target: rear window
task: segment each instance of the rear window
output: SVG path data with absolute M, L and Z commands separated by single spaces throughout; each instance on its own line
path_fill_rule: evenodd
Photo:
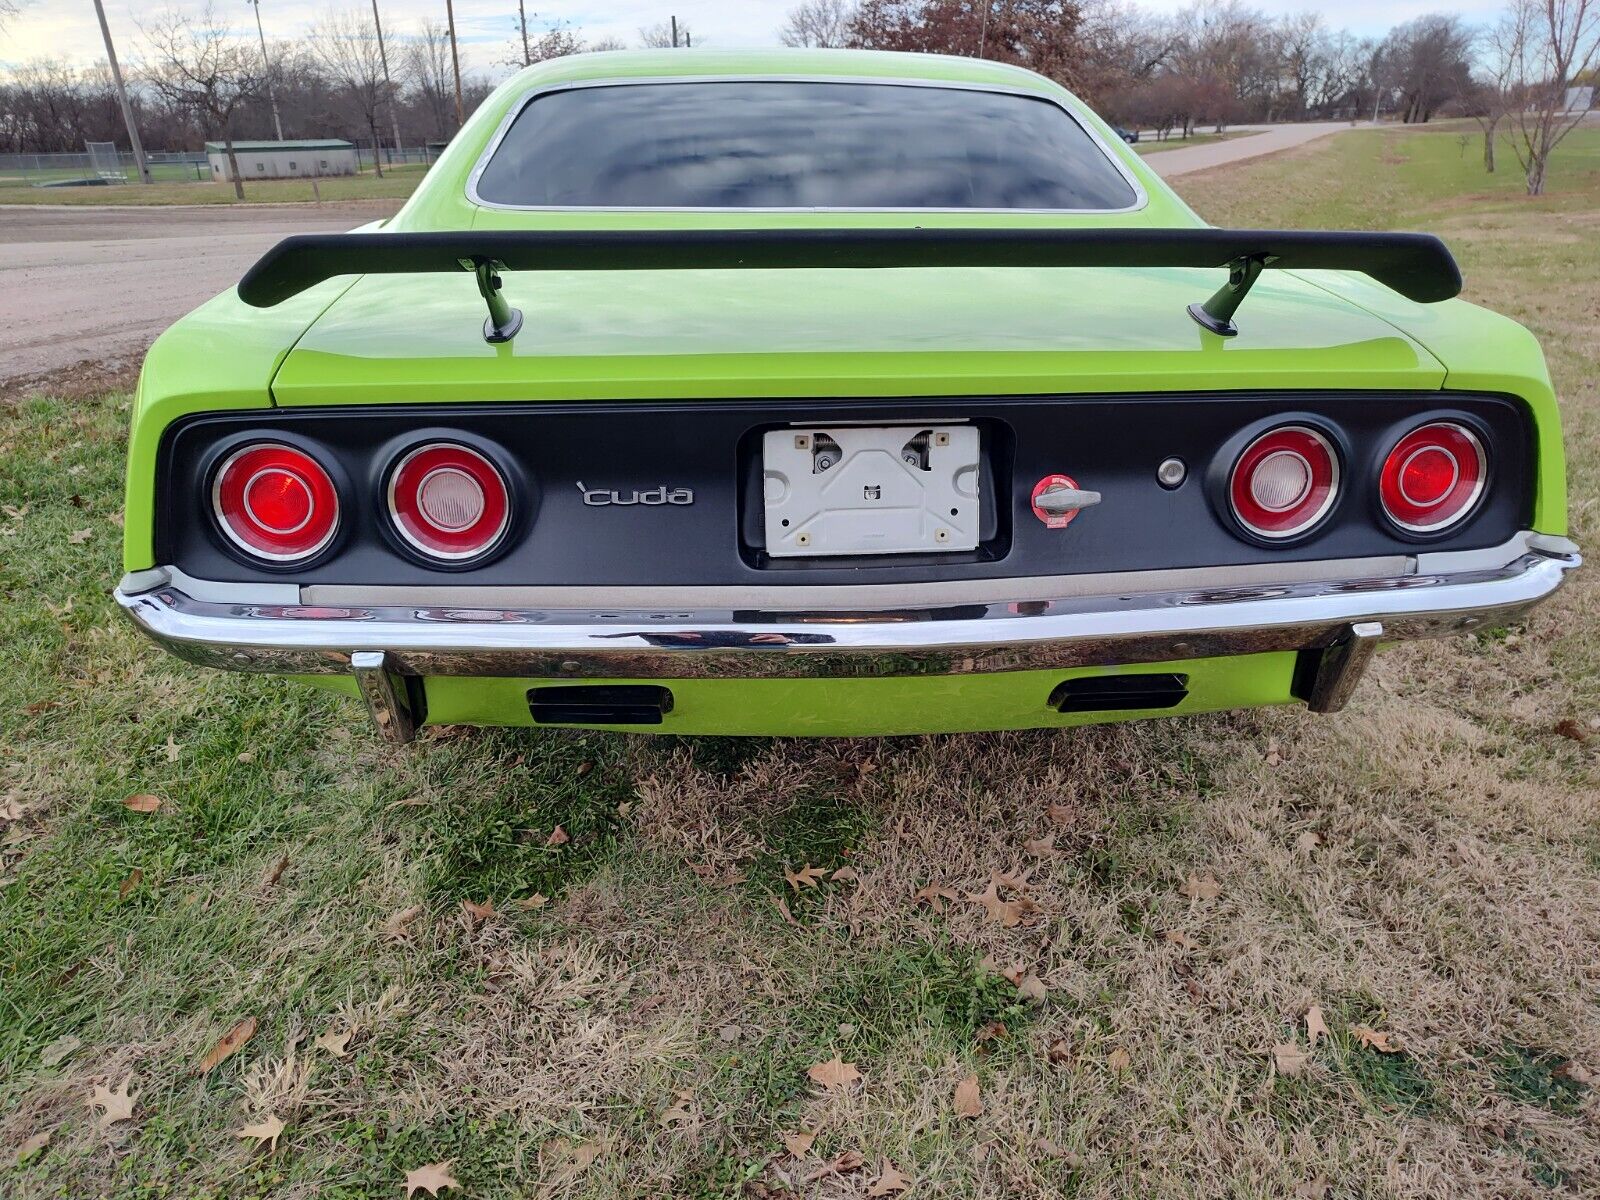
M 476 197 L 488 204 L 522 207 L 1040 209 L 1116 210 L 1136 204 L 1136 191 L 1081 125 L 1061 107 L 1047 100 L 1018 94 L 927 86 L 785 81 L 716 81 L 651 83 L 577 88 L 540 94 L 516 116 L 476 180 Z

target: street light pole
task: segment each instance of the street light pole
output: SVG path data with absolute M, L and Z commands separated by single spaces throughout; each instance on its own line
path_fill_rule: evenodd
M 269 100 L 277 138 L 281 142 L 285 140 L 273 80 L 272 68 L 264 36 L 260 11 L 260 0 L 245 0 L 254 7 L 269 96 Z
M 451 49 L 454 78 L 456 112 L 458 130 L 464 122 L 461 75 L 457 45 L 456 29 L 454 21 L 452 0 L 446 0 L 447 18 Z
M 109 63 L 118 95 L 119 103 L 128 133 L 137 171 L 142 183 L 148 184 L 152 181 L 128 97 L 101 0 L 93 0 L 102 32 Z
M 374 20 L 391 117 L 391 125 L 395 152 L 399 153 L 401 147 L 395 94 L 390 77 L 385 46 L 379 13 L 377 0 L 372 0 L 372 4 Z

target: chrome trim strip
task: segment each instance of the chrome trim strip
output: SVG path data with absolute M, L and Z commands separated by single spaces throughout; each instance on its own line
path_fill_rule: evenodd
M 882 610 L 850 615 L 781 610 L 768 613 L 372 607 L 335 607 L 201 602 L 170 586 L 116 598 L 139 627 L 172 652 L 193 662 L 238 670 L 316 674 L 350 672 L 355 652 L 384 652 L 390 672 L 411 675 L 489 675 L 549 678 L 775 678 L 942 675 L 1132 663 L 1284 650 L 1329 649 L 1361 622 L 1381 622 L 1386 641 L 1443 636 L 1517 618 L 1557 589 L 1579 555 L 1526 554 L 1497 569 L 1456 573 L 997 604 L 968 609 Z
M 696 611 L 711 609 L 763 609 L 860 611 L 1057 600 L 1072 597 L 1197 590 L 1408 575 L 1416 573 L 1416 559 L 1405 554 L 1362 558 L 1012 578 L 959 580 L 923 583 L 822 585 L 788 584 L 636 586 L 418 585 L 305 585 L 296 599 L 307 605 L 359 606 L 428 605 L 456 607 L 602 610 L 663 608 Z M 1499 566 L 1525 551 L 1520 541 L 1479 566 Z M 174 584 L 194 599 L 218 599 L 175 578 Z
M 519 98 L 507 111 L 470 173 L 464 190 L 468 201 L 485 209 L 514 212 L 593 213 L 669 212 L 719 214 L 734 217 L 744 214 L 863 213 L 922 215 L 1010 215 L 1014 216 L 1117 215 L 1140 211 L 1150 203 L 1146 188 L 1098 131 L 1062 100 L 1046 92 L 1006 85 L 916 78 L 885 78 L 873 75 L 745 74 L 711 74 L 701 75 L 636 76 L 559 82 L 532 89 Z M 1056 105 L 1082 130 L 1134 192 L 1134 203 L 1115 209 L 985 209 L 805 207 L 725 207 L 512 205 L 488 201 L 478 194 L 479 179 L 514 122 L 534 99 L 549 93 L 590 88 L 679 83 L 739 83 L 744 82 L 845 83 L 983 91 L 1028 97 Z

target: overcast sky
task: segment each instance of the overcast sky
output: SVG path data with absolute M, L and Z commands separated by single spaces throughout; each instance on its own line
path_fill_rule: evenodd
M 777 44 L 776 30 L 795 0 L 526 0 L 542 28 L 558 22 L 580 28 L 588 37 L 614 37 L 634 45 L 640 27 L 656 23 L 674 13 L 694 29 L 697 44 L 723 48 Z M 39 57 L 65 58 L 83 65 L 104 57 L 92 0 L 23 0 L 23 11 L 0 36 L 0 63 L 14 64 Z M 1456 10 L 1470 17 L 1487 17 L 1503 7 L 1503 0 L 1349 0 L 1333 8 L 1300 0 L 1253 0 L 1253 6 L 1275 14 L 1321 8 L 1331 24 L 1342 25 L 1362 34 L 1382 33 L 1393 24 L 1430 11 Z M 499 75 L 494 65 L 507 54 L 516 22 L 516 0 L 454 0 L 458 29 L 470 68 Z M 299 37 L 318 14 L 341 4 L 365 7 L 361 0 L 261 0 L 261 14 L 269 39 Z M 138 32 L 136 14 L 157 11 L 161 0 L 104 0 L 121 59 L 137 58 Z M 445 0 L 378 0 L 387 33 L 408 34 L 426 17 L 444 18 Z M 218 11 L 235 19 L 241 33 L 255 33 L 248 0 L 214 0 Z M 1170 12 L 1185 6 L 1187 0 L 1144 0 L 1144 8 Z M 173 0 L 173 6 L 184 11 L 202 11 L 206 0 Z

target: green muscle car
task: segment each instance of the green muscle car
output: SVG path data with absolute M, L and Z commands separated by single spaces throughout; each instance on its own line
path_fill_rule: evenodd
M 676 51 L 578 55 L 523 70 L 482 104 L 395 218 L 348 234 L 292 236 L 157 341 L 145 362 L 133 416 L 120 603 L 142 629 L 177 656 L 212 667 L 278 673 L 364 698 L 384 735 L 405 741 L 423 724 L 564 725 L 678 733 L 856 735 L 1043 727 L 1283 703 L 1339 710 L 1380 642 L 1445 635 L 1511 621 L 1552 593 L 1581 560 L 1568 539 L 1558 408 L 1537 343 L 1515 323 L 1456 298 L 1462 281 L 1447 248 L 1429 235 L 1209 228 L 1087 107 L 1044 77 L 992 62 L 852 51 Z

